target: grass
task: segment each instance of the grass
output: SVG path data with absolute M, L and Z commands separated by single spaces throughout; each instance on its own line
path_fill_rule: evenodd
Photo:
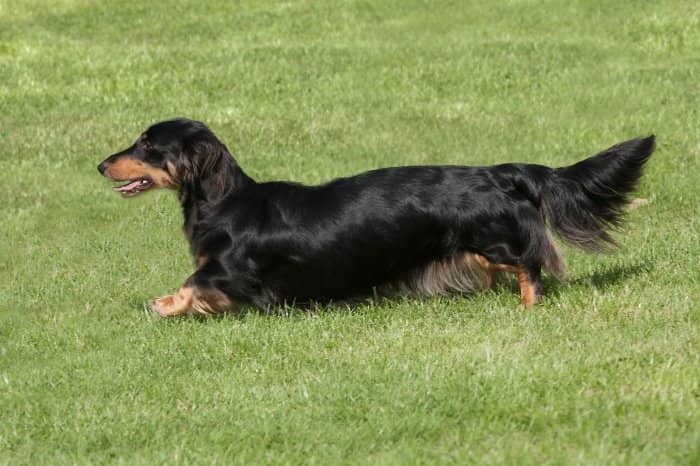
M 693 1 L 424 2 L 420 1 L 267 2 L 0 1 L 0 451 L 1 464 L 601 464 L 655 465 L 700 463 L 700 125 L 700 7 Z M 144 309 L 145 300 L 172 290 L 192 271 L 173 193 L 155 192 L 125 202 L 113 193 L 94 167 L 104 156 L 128 144 L 147 124 L 176 115 L 206 121 L 229 146 L 248 173 L 258 179 L 290 179 L 314 183 L 380 166 L 412 164 L 488 164 L 513 160 L 564 166 L 621 140 L 654 132 L 659 143 L 637 195 L 652 202 L 630 213 L 617 254 L 597 257 L 566 249 L 571 280 L 563 284 L 547 282 L 547 299 L 526 313 L 509 286 L 472 297 L 398 301 L 304 312 L 288 309 L 272 315 L 256 312 L 214 320 L 155 320 Z

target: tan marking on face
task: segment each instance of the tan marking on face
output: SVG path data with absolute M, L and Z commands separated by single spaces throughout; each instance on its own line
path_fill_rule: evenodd
M 153 300 L 150 304 L 151 309 L 163 317 L 170 317 L 187 314 L 206 315 L 210 315 L 227 312 L 234 312 L 235 308 L 232 302 L 222 292 L 212 289 L 204 289 L 192 286 L 183 286 L 172 295 L 164 296 Z
M 129 156 L 121 156 L 107 166 L 104 174 L 108 177 L 114 180 L 134 180 L 140 178 L 148 178 L 152 180 L 155 186 L 162 187 L 171 187 L 175 185 L 173 177 L 166 171 L 152 166 L 144 162 Z

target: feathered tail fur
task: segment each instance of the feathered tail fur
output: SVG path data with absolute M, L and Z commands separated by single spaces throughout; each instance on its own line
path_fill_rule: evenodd
M 616 244 L 607 230 L 618 226 L 622 221 L 628 201 L 628 194 L 633 190 L 643 171 L 643 167 L 654 150 L 655 140 L 653 135 L 645 138 L 635 139 L 615 145 L 600 153 L 573 165 L 552 170 L 541 187 L 542 210 L 551 227 L 562 239 L 573 245 L 589 251 L 605 251 Z

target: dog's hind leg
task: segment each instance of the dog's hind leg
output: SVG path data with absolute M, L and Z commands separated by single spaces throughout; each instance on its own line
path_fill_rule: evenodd
M 537 302 L 541 296 L 542 288 L 540 276 L 541 276 L 541 270 L 538 266 L 537 268 L 518 268 L 517 272 L 517 276 L 520 289 L 521 303 L 525 308 L 529 308 Z
M 542 297 L 542 287 L 541 276 L 543 268 L 558 279 L 562 279 L 566 274 L 564 265 L 562 261 L 561 256 L 547 229 L 542 225 L 538 232 L 538 237 L 529 253 L 520 258 L 521 263 L 514 271 L 517 275 L 521 293 L 521 302 L 525 308 L 532 306 Z
M 565 271 L 561 256 L 545 224 L 541 214 L 535 207 L 525 204 L 509 222 L 518 226 L 512 229 L 507 222 L 481 236 L 489 239 L 477 247 L 475 253 L 475 258 L 479 265 L 487 271 L 492 279 L 499 272 L 514 274 L 517 278 L 520 290 L 521 304 L 527 308 L 535 304 L 542 295 L 542 287 L 541 276 L 543 269 L 557 278 L 563 278 Z
M 479 254 L 474 254 L 475 259 L 478 263 L 488 274 L 490 283 L 494 281 L 497 274 L 503 272 L 515 274 L 518 280 L 520 291 L 521 304 L 526 308 L 528 308 L 535 304 L 541 296 L 542 287 L 541 282 L 541 267 L 537 266 L 526 267 L 492 263 L 485 257 Z
M 495 284 L 497 280 L 499 272 L 498 271 L 491 262 L 490 262 L 483 256 L 479 254 L 472 254 L 471 256 L 481 269 L 485 272 L 486 278 L 485 283 L 485 287 L 488 289 L 492 288 Z

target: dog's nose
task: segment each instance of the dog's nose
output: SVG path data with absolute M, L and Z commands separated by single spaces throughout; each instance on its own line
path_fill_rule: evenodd
M 105 162 L 103 162 L 99 164 L 97 168 L 99 172 L 99 173 L 104 175 L 105 169 L 106 171 L 107 166 Z

